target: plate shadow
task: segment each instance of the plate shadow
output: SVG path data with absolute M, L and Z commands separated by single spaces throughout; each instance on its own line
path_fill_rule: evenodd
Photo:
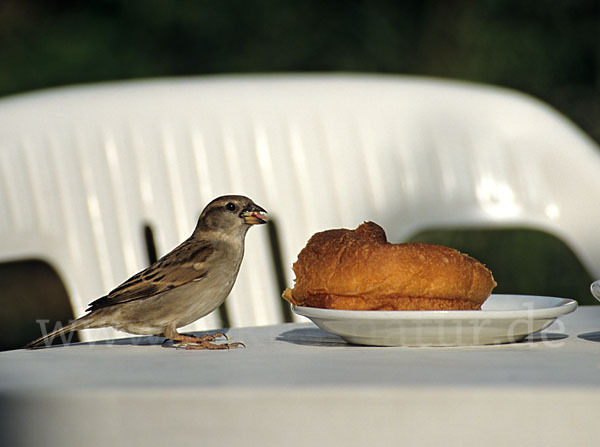
M 306 328 L 297 328 L 281 333 L 277 338 L 277 340 L 299 345 L 322 346 L 348 346 L 348 343 L 340 337 L 324 331 L 316 327 L 310 327 Z
M 531 334 L 521 341 L 521 343 L 530 343 L 549 342 L 563 340 L 569 337 L 567 334 L 562 333 L 540 332 L 535 333 Z
M 594 342 L 600 342 L 600 331 L 596 331 L 592 332 L 584 333 L 578 335 L 577 337 L 584 340 Z

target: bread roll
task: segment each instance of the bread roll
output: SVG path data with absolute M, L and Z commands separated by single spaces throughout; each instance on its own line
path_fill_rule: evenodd
M 420 243 L 408 243 L 394 244 L 388 243 L 384 230 L 374 222 L 365 222 L 355 230 L 339 229 L 325 231 L 313 235 L 292 266 L 296 276 L 294 289 L 285 291 L 283 297 L 294 305 L 332 309 L 362 310 L 478 310 L 496 285 L 491 272 L 480 262 L 451 248 L 437 245 Z

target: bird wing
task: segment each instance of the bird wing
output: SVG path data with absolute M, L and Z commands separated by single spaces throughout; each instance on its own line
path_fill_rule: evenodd
M 89 304 L 87 311 L 93 311 L 100 308 L 126 302 L 147 298 L 181 286 L 190 282 L 202 279 L 208 273 L 207 264 L 209 259 L 215 250 L 212 245 L 206 242 L 197 242 L 189 238 L 179 246 L 144 270 L 136 274 L 114 289 L 107 295 L 96 300 Z

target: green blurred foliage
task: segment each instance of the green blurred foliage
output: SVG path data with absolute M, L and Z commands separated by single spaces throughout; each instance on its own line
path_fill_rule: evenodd
M 589 291 L 590 285 L 593 279 L 567 245 L 554 236 L 544 232 L 530 229 L 433 229 L 414 235 L 410 240 L 414 242 L 425 242 L 449 246 L 473 257 L 486 265 L 492 271 L 497 284 L 494 293 L 552 296 L 574 299 L 583 305 L 598 304 Z
M 600 141 L 600 0 L 536 0 L 525 2 L 513 0 L 426 0 L 268 1 L 146 0 L 46 1 L 1 0 L 0 9 L 0 95 L 65 84 L 145 77 L 223 73 L 290 71 L 352 71 L 415 74 L 455 78 L 512 87 L 534 95 L 552 104 Z
M 42 327 L 47 333 L 59 327 L 57 323 L 63 325 L 74 318 L 65 288 L 57 274 L 47 263 L 37 260 L 24 261 L 5 263 L 0 263 L 0 304 L 2 308 L 0 315 L 0 351 L 5 350 L 22 348 L 25 344 L 42 335 Z M 78 340 L 77 334 L 73 334 L 72 342 Z

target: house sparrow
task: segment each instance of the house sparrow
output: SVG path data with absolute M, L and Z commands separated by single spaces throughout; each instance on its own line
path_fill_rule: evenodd
M 241 343 L 217 344 L 211 342 L 223 334 L 215 334 L 198 337 L 178 333 L 177 329 L 187 325 L 210 313 L 221 305 L 230 293 L 236 279 L 243 256 L 245 236 L 251 225 L 266 223 L 265 210 L 245 196 L 229 195 L 217 198 L 208 204 L 201 214 L 195 229 L 190 237 L 169 253 L 129 279 L 106 295 L 90 303 L 87 314 L 61 328 L 31 342 L 25 348 L 47 345 L 56 337 L 69 332 L 89 328 L 110 327 L 133 334 L 146 335 L 161 335 L 182 345 L 187 349 L 222 349 L 242 345 Z

